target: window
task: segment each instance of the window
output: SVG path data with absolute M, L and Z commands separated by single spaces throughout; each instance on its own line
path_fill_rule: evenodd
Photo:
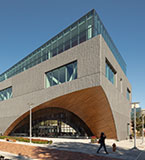
M 79 38 L 79 43 L 81 43 L 85 41 L 86 41 L 86 31 L 82 31 L 81 33 L 80 31 Z
M 0 101 L 7 100 L 5 99 L 10 99 L 12 96 L 12 87 L 8 87 L 10 88 L 7 88 L 3 90 L 0 91 Z
M 59 84 L 58 77 L 58 69 L 57 69 L 53 71 L 52 72 L 52 81 L 53 85 L 55 85 Z
M 86 41 L 86 23 L 85 19 L 81 19 L 83 20 L 80 20 L 79 25 L 79 43 L 81 43 L 85 41 Z
M 76 27 L 72 29 L 71 34 L 72 40 L 71 38 L 72 47 L 76 46 L 77 44 L 78 46 L 78 30 L 77 25 Z
M 120 78 L 120 86 L 121 94 L 123 91 L 123 85 L 122 78 Z
M 65 67 L 61 67 L 59 70 L 59 83 L 63 83 L 66 82 L 66 67 L 64 66 Z
M 57 54 L 57 41 L 55 39 L 53 42 L 52 48 L 53 46 L 52 52 L 52 56 L 56 56 Z
M 89 25 L 88 28 L 88 39 L 92 38 L 92 25 Z
M 67 70 L 67 81 L 71 81 L 72 80 L 73 70 L 73 64 L 70 64 L 66 66 Z
M 64 39 L 62 34 L 61 34 L 58 39 L 58 54 L 62 53 L 63 51 L 63 39 Z
M 47 88 L 51 86 L 53 86 L 52 79 L 52 72 L 48 72 L 50 73 L 47 73 L 46 85 L 46 89 Z
M 72 47 L 76 46 L 78 43 L 78 36 L 74 37 L 72 39 Z
M 127 91 L 126 96 L 129 101 L 130 99 L 130 93 L 131 93 L 129 89 L 127 87 Z
M 106 78 L 113 84 L 115 84 L 115 76 L 116 72 L 108 60 L 106 58 L 106 72 L 105 70 L 106 74 Z
M 64 48 L 66 50 L 70 48 L 70 33 L 68 33 L 65 35 L 65 39 Z
M 73 62 L 64 66 L 58 68 L 46 73 L 46 88 L 48 88 L 48 87 L 63 83 L 69 81 L 76 79 L 77 79 L 77 61 L 76 61 L 74 62 Z

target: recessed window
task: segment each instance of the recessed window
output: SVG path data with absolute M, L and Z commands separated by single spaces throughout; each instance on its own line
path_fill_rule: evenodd
M 115 84 L 115 76 L 116 72 L 114 68 L 112 66 L 110 62 L 106 59 L 106 78 L 113 84 Z
M 120 79 L 120 86 L 121 94 L 123 91 L 123 82 L 121 77 Z
M 130 95 L 131 91 L 127 88 L 127 91 L 126 96 L 129 101 L 130 99 Z
M 64 66 L 58 68 L 46 73 L 46 88 L 48 88 L 48 87 L 56 85 L 67 82 L 67 81 L 71 81 L 72 80 L 77 79 L 77 61 L 76 61 L 74 62 L 73 62 Z
M 12 87 L 11 87 L 4 89 L 0 91 L 0 101 L 6 100 L 11 98 L 12 96 Z

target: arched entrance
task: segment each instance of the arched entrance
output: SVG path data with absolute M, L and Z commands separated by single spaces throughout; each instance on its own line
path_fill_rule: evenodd
M 91 136 L 93 135 L 89 128 L 88 127 L 78 116 L 71 112 L 65 109 L 54 107 L 50 107 L 48 108 L 42 109 L 32 113 L 32 135 L 36 137 L 74 137 Z M 28 136 L 29 134 L 29 115 L 23 119 L 11 132 L 9 135 L 16 136 Z
M 59 118 L 57 119 L 49 119 L 44 117 L 48 117 L 49 113 L 54 112 L 54 110 L 52 111 L 47 108 L 54 108 L 59 107 L 55 110 L 59 109 L 66 110 L 68 114 L 69 111 L 70 112 L 72 116 L 68 116 L 71 117 L 77 117 L 76 124 L 74 118 L 73 119 L 73 123 L 70 119 L 69 123 L 64 122 L 67 126 L 69 124 L 70 128 L 71 127 L 75 129 L 73 130 L 80 131 L 76 129 L 80 126 L 85 126 L 81 128 L 83 128 L 87 134 L 87 135 L 91 135 L 92 134 L 98 137 L 99 137 L 101 132 L 103 132 L 106 134 L 107 138 L 110 138 L 117 139 L 117 135 L 115 123 L 112 110 L 106 95 L 102 87 L 100 86 L 96 86 L 98 87 L 92 87 L 77 91 L 61 96 L 55 98 L 40 104 L 40 105 L 34 107 L 32 110 L 33 124 L 36 120 L 40 120 L 36 123 L 32 125 L 34 126 L 39 123 L 44 119 L 45 123 L 51 123 L 46 120 L 59 120 Z M 5 136 L 10 135 L 14 134 L 12 133 L 17 133 L 20 126 L 23 132 L 23 128 L 27 129 L 27 135 L 29 135 L 29 110 L 26 111 L 28 112 L 25 112 L 17 117 L 9 126 L 6 130 L 4 134 Z M 79 135 L 84 135 L 84 132 L 79 133 L 78 131 Z M 73 125 L 74 122 L 74 127 Z

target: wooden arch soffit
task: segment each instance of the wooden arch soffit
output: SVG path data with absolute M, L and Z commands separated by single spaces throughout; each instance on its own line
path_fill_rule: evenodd
M 99 137 L 101 132 L 103 132 L 106 134 L 107 138 L 110 138 L 117 139 L 117 136 L 115 124 L 113 116 L 112 111 L 107 98 L 104 91 L 101 86 L 96 86 L 98 87 L 93 87 L 81 90 L 74 92 L 55 98 L 36 107 L 32 109 L 32 113 L 49 107 L 57 107 L 62 108 L 74 113 L 76 115 L 87 125 L 92 132 L 92 133 L 98 137 Z M 4 134 L 5 135 L 9 135 L 16 126 L 25 118 L 29 115 L 29 111 L 28 111 L 21 116 L 12 123 L 7 129 Z

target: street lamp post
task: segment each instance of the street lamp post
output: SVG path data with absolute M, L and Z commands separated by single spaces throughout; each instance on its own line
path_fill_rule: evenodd
M 28 103 L 29 107 L 30 118 L 29 121 L 30 119 L 29 124 L 29 135 L 30 143 L 32 143 L 32 107 L 33 103 Z
M 142 113 L 142 143 L 144 143 L 144 113 Z
M 29 121 L 30 125 L 30 144 L 32 142 L 31 138 L 32 140 L 32 106 L 30 106 L 30 123 Z
M 127 128 L 128 140 L 130 137 L 130 123 L 127 123 Z
M 140 103 L 138 102 L 134 102 L 130 104 L 134 105 L 134 148 L 136 149 L 137 148 L 136 145 L 136 105 Z

